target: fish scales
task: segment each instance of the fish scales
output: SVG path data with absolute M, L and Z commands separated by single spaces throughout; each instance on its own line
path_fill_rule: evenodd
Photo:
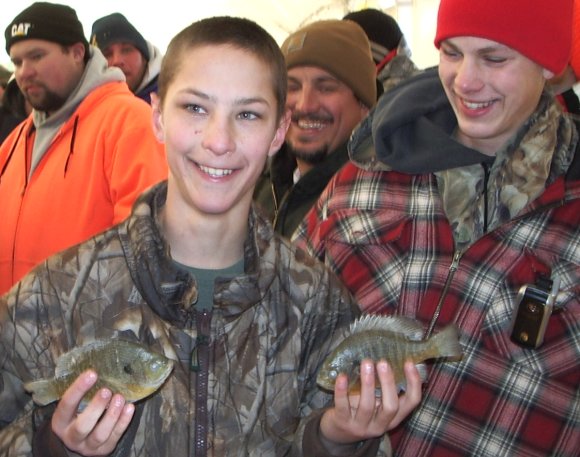
M 98 378 L 96 383 L 83 399 L 84 405 L 102 388 L 107 388 L 116 393 L 122 394 L 127 401 L 134 402 L 146 397 L 158 389 L 172 371 L 173 362 L 162 355 L 150 351 L 144 346 L 138 343 L 123 340 L 114 339 L 110 340 L 98 340 L 84 346 L 75 348 L 59 357 L 56 365 L 54 377 L 30 382 L 24 386 L 26 390 L 32 392 L 34 402 L 43 405 L 58 400 L 79 375 L 90 368 L 98 373 Z
M 322 387 L 331 391 L 334 387 L 334 383 L 339 373 L 348 374 L 350 391 L 360 391 L 360 362 L 364 359 L 370 359 L 376 362 L 380 360 L 387 360 L 394 372 L 396 382 L 400 389 L 405 389 L 404 362 L 410 360 L 419 365 L 427 359 L 443 357 L 459 358 L 462 353 L 458 338 L 457 328 L 453 325 L 447 327 L 437 334 L 426 340 L 419 339 L 424 330 L 418 321 L 403 317 L 364 316 L 353 324 L 350 335 L 336 347 L 334 351 L 327 357 L 317 377 L 317 383 Z

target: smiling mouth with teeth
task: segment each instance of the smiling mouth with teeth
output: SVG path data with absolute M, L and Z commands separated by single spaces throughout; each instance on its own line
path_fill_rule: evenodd
M 470 102 L 464 99 L 462 99 L 462 101 L 463 105 L 469 109 L 475 110 L 478 109 L 482 109 L 491 106 L 493 103 L 493 101 L 481 102 Z
M 228 169 L 218 169 L 205 166 L 201 165 L 199 165 L 199 169 L 213 178 L 217 178 L 227 176 L 232 174 L 234 170 Z
M 302 129 L 314 129 L 321 130 L 325 125 L 326 124 L 320 121 L 304 120 L 300 119 L 302 120 L 298 120 L 297 125 Z

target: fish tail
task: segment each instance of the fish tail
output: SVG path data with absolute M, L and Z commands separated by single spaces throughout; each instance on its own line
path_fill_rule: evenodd
M 438 357 L 449 357 L 460 358 L 462 355 L 462 349 L 459 342 L 459 336 L 457 327 L 453 324 L 444 328 L 443 330 L 436 334 L 431 338 L 431 342 L 436 350 Z
M 43 406 L 53 402 L 57 400 L 60 396 L 56 389 L 56 383 L 51 380 L 47 379 L 42 379 L 40 380 L 34 381 L 24 384 L 24 389 L 27 391 L 32 393 L 32 397 L 33 401 L 39 405 Z

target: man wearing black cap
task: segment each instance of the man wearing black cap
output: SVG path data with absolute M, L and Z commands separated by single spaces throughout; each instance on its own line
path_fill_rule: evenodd
M 122 72 L 115 68 L 107 68 L 106 60 L 98 49 L 89 45 L 75 11 L 68 6 L 38 1 L 25 9 L 10 22 L 5 31 L 6 49 L 14 65 L 16 82 L 33 109 L 32 114 L 7 137 L 0 147 L 0 196 L 2 221 L 0 227 L 0 294 L 4 293 L 37 264 L 52 254 L 80 242 L 122 220 L 129 214 L 132 203 L 144 188 L 165 178 L 167 174 L 163 150 L 152 133 L 150 107 L 128 90 Z
M 376 65 L 379 95 L 390 89 L 403 80 L 420 71 L 411 59 L 411 54 L 403 34 L 396 20 L 391 16 L 377 9 L 368 8 L 348 13 L 343 19 L 353 21 L 360 25 L 368 36 L 374 61 Z
M 139 31 L 121 13 L 113 13 L 95 21 L 92 27 L 91 38 L 91 43 L 99 48 L 107 59 L 108 65 L 120 68 L 125 75 L 128 86 L 135 95 L 150 103 L 150 94 L 157 91 L 157 81 L 161 65 L 162 55 L 158 48 L 146 41 Z

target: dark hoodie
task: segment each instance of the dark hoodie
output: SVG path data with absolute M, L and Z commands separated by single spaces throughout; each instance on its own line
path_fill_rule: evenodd
M 353 134 L 349 146 L 349 156 L 360 168 L 379 170 L 393 170 L 413 174 L 432 172 L 490 161 L 490 157 L 477 151 L 467 147 L 452 139 L 452 134 L 457 126 L 457 120 L 441 84 L 436 66 L 408 79 L 381 97 L 376 106 Z

